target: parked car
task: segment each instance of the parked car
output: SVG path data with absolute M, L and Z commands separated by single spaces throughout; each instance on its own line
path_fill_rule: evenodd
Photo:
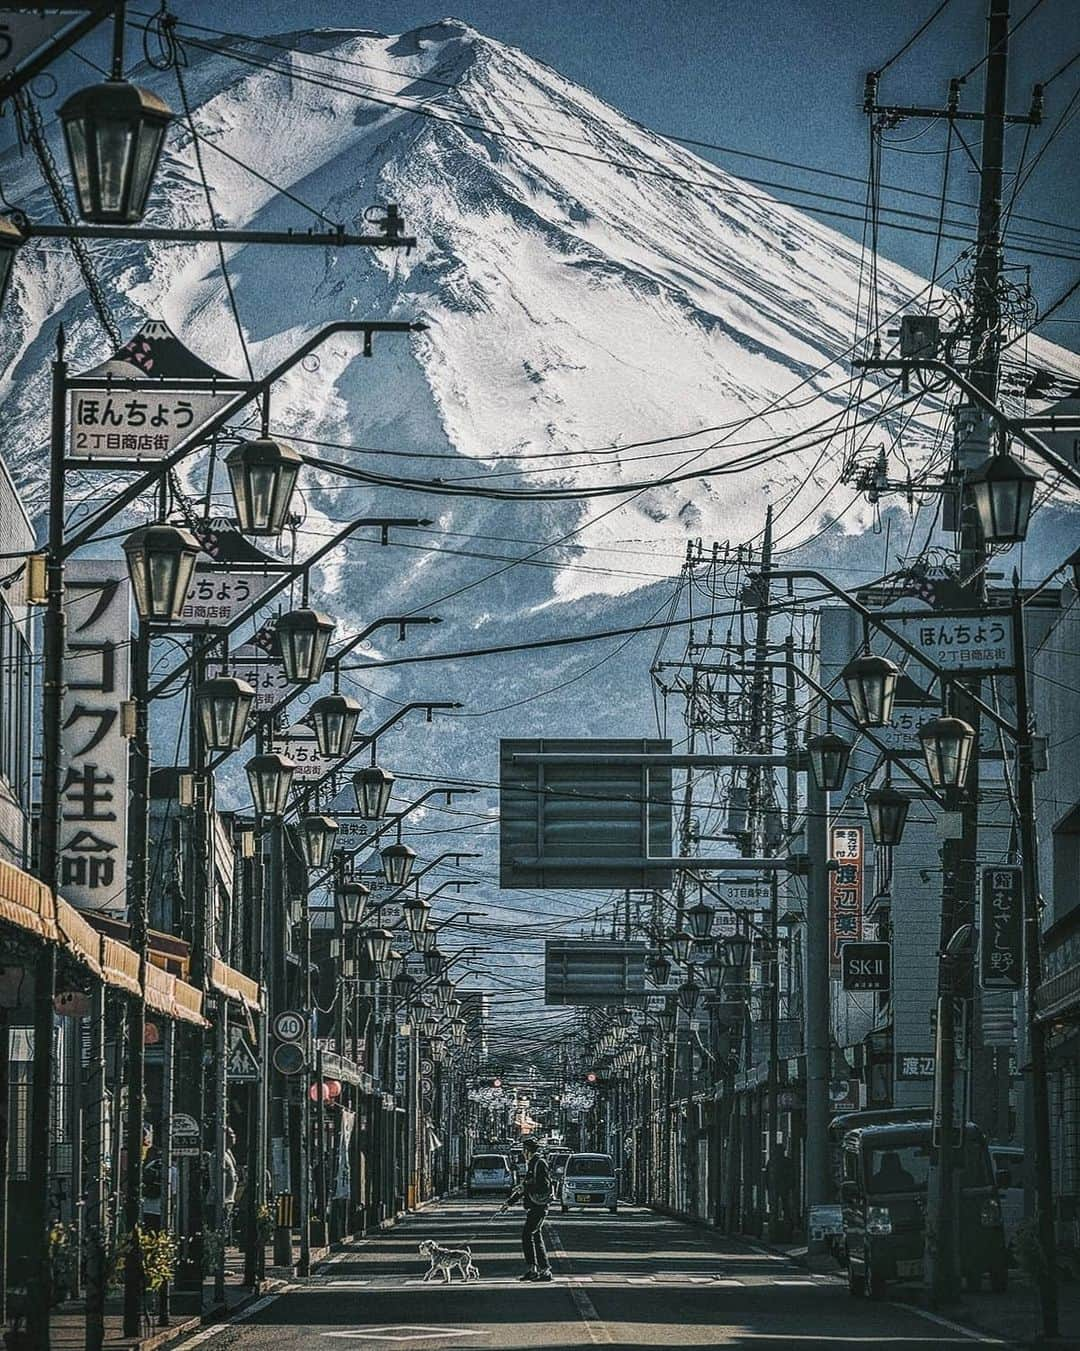
M 849 1289 L 851 1295 L 880 1298 L 888 1281 L 916 1280 L 923 1277 L 927 1192 L 931 1155 L 932 1126 L 929 1121 L 862 1126 L 847 1133 L 843 1139 L 841 1197 Z M 989 1275 L 992 1291 L 1001 1292 L 1007 1287 L 1008 1271 L 1001 1212 L 985 1135 L 971 1124 L 964 1128 L 957 1183 L 959 1271 L 968 1289 L 977 1289 L 984 1275 Z
M 509 1161 L 517 1180 L 522 1180 L 525 1176 L 527 1169 L 527 1162 L 523 1149 L 516 1148 L 511 1152 Z
M 571 1206 L 580 1207 L 605 1207 L 612 1213 L 617 1212 L 617 1178 L 612 1158 L 609 1154 L 586 1153 L 571 1153 L 566 1160 L 559 1194 L 562 1213 L 567 1212 Z
M 989 1148 L 1001 1207 L 1005 1241 L 1008 1252 L 1012 1255 L 1016 1233 L 1024 1218 L 1024 1192 L 1023 1181 L 1024 1151 L 1022 1147 L 1014 1145 L 1005 1145 L 990 1143 Z
M 489 1153 L 474 1155 L 469 1165 L 466 1180 L 466 1192 L 469 1197 L 484 1193 L 507 1194 L 516 1182 L 508 1160 L 504 1154 Z
M 570 1155 L 570 1151 L 563 1149 L 556 1149 L 545 1152 L 552 1181 L 556 1186 L 561 1182 L 566 1162 Z

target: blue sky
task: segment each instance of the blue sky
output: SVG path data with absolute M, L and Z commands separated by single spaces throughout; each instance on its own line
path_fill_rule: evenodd
M 867 125 L 861 109 L 864 74 L 887 61 L 933 10 L 939 0 L 561 0 L 446 0 L 446 9 L 425 0 L 368 0 L 362 6 L 335 0 L 233 0 L 227 8 L 210 0 L 172 0 L 180 17 L 257 35 L 317 26 L 369 27 L 395 33 L 453 14 L 490 35 L 519 46 L 652 127 L 756 153 L 859 176 L 867 171 Z M 881 80 L 881 101 L 941 105 L 949 77 L 962 74 L 982 57 L 985 39 L 985 0 L 951 0 L 939 18 Z M 1080 6 L 1073 0 L 1013 0 L 1014 23 L 1036 4 L 1011 41 L 1010 109 L 1026 113 L 1034 81 L 1046 79 L 1080 47 Z M 1080 177 L 1075 173 L 1080 114 L 1057 133 L 1016 204 L 1016 213 L 1076 227 L 1080 224 Z M 883 164 L 882 181 L 934 193 L 941 192 L 945 129 L 939 124 L 905 123 L 893 133 Z M 736 173 L 862 199 L 863 186 L 790 170 L 733 155 L 701 152 Z M 1044 309 L 1080 274 L 1080 263 L 1016 253 L 1011 261 L 1030 265 L 1032 284 Z M 1026 157 L 1029 165 L 1080 87 L 1080 60 L 1047 90 L 1046 121 L 1031 136 Z M 884 230 L 882 251 L 922 272 L 930 267 L 932 243 L 922 236 Z M 1080 255 L 1080 228 L 1070 233 L 1014 218 L 1014 229 L 1041 237 L 1026 241 L 1032 248 Z M 973 206 L 977 190 L 974 168 L 961 149 L 951 156 L 948 196 Z M 1049 338 L 1080 349 L 1080 303 L 1072 303 L 1041 331 Z M 979 109 L 982 96 L 981 70 L 965 84 L 962 107 Z M 1024 129 L 1010 132 L 1010 165 L 1023 148 Z M 936 202 L 889 198 L 932 213 Z M 974 211 L 957 205 L 949 210 L 957 218 L 974 220 Z M 978 125 L 963 127 L 977 156 Z M 859 234 L 858 223 L 832 220 L 836 228 Z

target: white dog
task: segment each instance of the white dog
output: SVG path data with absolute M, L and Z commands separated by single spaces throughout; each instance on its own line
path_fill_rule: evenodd
M 473 1261 L 471 1250 L 468 1246 L 456 1249 L 445 1248 L 430 1239 L 419 1243 L 419 1252 L 430 1260 L 430 1268 L 423 1278 L 425 1282 L 434 1278 L 438 1273 L 442 1274 L 444 1283 L 450 1283 L 452 1279 L 452 1271 L 456 1267 L 459 1271 L 463 1280 L 467 1282 L 479 1279 L 479 1271 Z

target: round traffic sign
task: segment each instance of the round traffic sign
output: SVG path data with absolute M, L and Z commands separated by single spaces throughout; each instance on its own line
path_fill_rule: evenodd
M 272 1054 L 272 1061 L 275 1068 L 281 1073 L 287 1075 L 293 1075 L 302 1071 L 306 1064 L 304 1053 L 300 1046 L 290 1040 L 277 1045 Z
M 275 1015 L 272 1024 L 272 1029 L 275 1037 L 281 1042 L 298 1042 L 302 1040 L 305 1029 L 305 1021 L 302 1015 L 298 1012 L 290 1010 L 284 1010 Z

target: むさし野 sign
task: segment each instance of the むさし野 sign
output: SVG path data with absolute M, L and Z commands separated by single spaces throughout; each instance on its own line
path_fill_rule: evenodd
M 126 904 L 128 785 L 128 745 L 120 725 L 120 705 L 129 698 L 130 616 L 130 586 L 124 562 L 108 560 L 70 560 L 65 567 L 66 635 L 61 740 L 59 887 L 61 895 L 75 907 L 124 914 Z
M 829 875 L 829 937 L 830 967 L 833 973 L 839 975 L 841 971 L 841 946 L 848 941 L 861 939 L 862 933 L 864 847 L 864 834 L 862 825 L 837 825 L 832 828 L 830 857 L 836 865 Z
M 1014 865 L 1004 866 L 984 866 L 982 873 L 980 916 L 980 976 L 983 989 L 1018 990 L 1023 984 L 1023 914 L 1022 869 Z

